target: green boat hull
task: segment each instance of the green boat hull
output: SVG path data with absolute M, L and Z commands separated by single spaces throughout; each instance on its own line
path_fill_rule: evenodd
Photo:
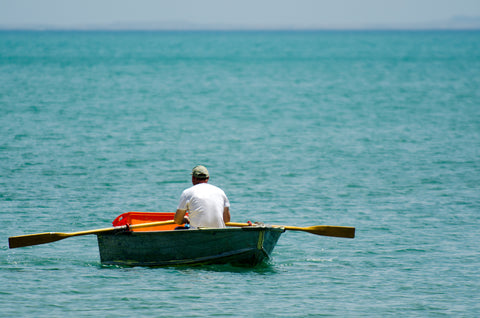
M 181 230 L 170 231 L 103 233 L 97 234 L 100 256 L 102 264 L 111 265 L 142 266 L 162 266 L 208 264 L 223 264 L 228 263 L 241 266 L 255 266 L 270 258 L 273 250 L 280 236 L 286 230 L 276 227 L 257 227 L 215 229 Z

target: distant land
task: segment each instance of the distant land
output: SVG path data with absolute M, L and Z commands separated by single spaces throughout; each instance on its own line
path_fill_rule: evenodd
M 323 24 L 287 25 L 271 25 L 251 24 L 247 25 L 237 24 L 203 24 L 184 21 L 144 22 L 123 22 L 104 24 L 59 25 L 51 24 L 0 24 L 0 30 L 82 30 L 86 31 L 91 30 L 122 31 L 122 30 L 143 31 L 189 31 L 202 30 L 209 31 L 222 30 L 229 31 L 268 30 L 272 31 L 277 30 L 295 31 L 308 30 L 480 30 L 480 16 L 455 16 L 446 20 L 404 24 L 400 23 L 382 24 L 355 24 L 349 25 Z

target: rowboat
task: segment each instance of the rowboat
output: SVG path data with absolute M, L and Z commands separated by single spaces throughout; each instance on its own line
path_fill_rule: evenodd
M 185 230 L 184 226 L 175 225 L 173 220 L 175 212 L 128 212 L 120 215 L 113 222 L 114 227 L 68 233 L 58 232 L 49 232 L 9 237 L 9 248 L 15 248 L 50 243 L 71 237 L 95 234 L 98 241 L 101 263 L 112 265 L 143 266 L 161 266 L 230 263 L 234 265 L 255 266 L 270 258 L 273 250 L 280 236 L 285 230 L 305 232 L 317 235 L 334 237 L 355 238 L 355 227 L 320 225 L 306 227 L 254 224 L 250 222 L 242 223 L 227 222 L 227 228 L 202 228 Z
M 170 224 L 151 227 L 133 229 L 129 231 L 110 232 L 98 233 L 97 236 L 101 263 L 108 265 L 149 266 L 191 265 L 202 264 L 223 264 L 228 263 L 241 266 L 255 266 L 270 258 L 273 250 L 279 238 L 285 229 L 281 227 L 258 225 L 235 228 L 204 228 L 183 230 L 175 229 L 179 225 Z M 116 227 L 169 220 L 173 219 L 174 213 L 168 212 L 127 212 L 118 216 L 112 223 Z

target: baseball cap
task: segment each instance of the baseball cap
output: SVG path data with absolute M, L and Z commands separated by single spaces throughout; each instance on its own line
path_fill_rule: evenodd
M 191 175 L 199 179 L 204 179 L 209 178 L 209 173 L 206 167 L 202 165 L 196 165 L 192 170 L 192 171 Z

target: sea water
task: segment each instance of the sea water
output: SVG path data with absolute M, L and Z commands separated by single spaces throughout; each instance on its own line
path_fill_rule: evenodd
M 68 32 L 0 32 L 0 262 L 1 317 L 378 317 L 480 317 L 480 217 L 480 32 L 437 32 Z M 72 232 L 109 227 L 118 214 L 129 211 L 175 211 L 181 191 L 190 185 L 190 170 L 197 164 L 205 164 L 211 172 L 210 182 L 224 189 L 231 202 L 232 221 L 301 226 L 332 225 L 356 227 L 356 239 L 334 238 L 287 231 L 280 239 L 270 262 L 253 269 L 219 266 L 150 268 L 101 266 L 95 235 L 71 238 L 48 244 L 9 250 L 7 237 L 42 232 Z

